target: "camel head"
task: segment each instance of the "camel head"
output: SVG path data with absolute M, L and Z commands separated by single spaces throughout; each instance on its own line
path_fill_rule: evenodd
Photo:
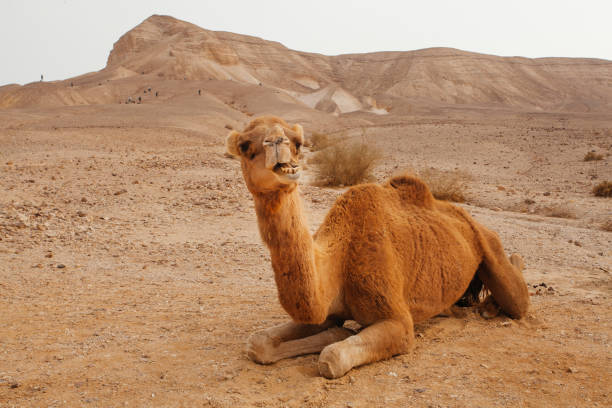
M 226 140 L 226 145 L 228 152 L 240 158 L 244 178 L 248 188 L 253 194 L 287 190 L 293 190 L 297 184 L 300 173 L 299 161 L 298 156 L 304 140 L 302 127 L 298 124 L 291 126 L 281 119 L 273 116 L 265 116 L 254 119 L 242 132 L 231 131 Z

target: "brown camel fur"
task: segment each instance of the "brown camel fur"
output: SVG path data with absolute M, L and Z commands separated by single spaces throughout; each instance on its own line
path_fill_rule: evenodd
M 327 378 L 340 377 L 354 367 L 405 353 L 414 345 L 413 324 L 442 313 L 460 299 L 473 281 L 479 278 L 502 310 L 513 318 L 522 318 L 528 309 L 529 298 L 522 272 L 522 259 L 517 253 L 508 259 L 497 235 L 473 220 L 465 210 L 448 203 L 434 199 L 427 186 L 417 178 L 408 176 L 395 177 L 383 185 L 367 184 L 352 187 L 339 197 L 314 236 L 310 234 L 304 219 L 297 184 L 299 173 L 298 154 L 303 141 L 303 131 L 300 125 L 291 126 L 279 118 L 268 116 L 254 119 L 242 132 L 232 131 L 226 140 L 229 153 L 239 156 L 246 185 L 253 196 L 261 237 L 269 249 L 280 301 L 293 322 L 254 333 L 248 340 L 247 355 L 257 363 L 267 364 L 292 356 L 320 352 L 318 371 Z M 365 328 L 356 334 L 342 327 L 345 320 L 354 320 Z

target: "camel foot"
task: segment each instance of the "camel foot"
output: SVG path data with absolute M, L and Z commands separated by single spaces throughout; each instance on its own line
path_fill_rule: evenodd
M 517 253 L 513 253 L 509 258 L 511 264 L 516 267 L 519 271 L 523 271 L 525 266 L 524 261 L 521 255 Z
M 348 359 L 344 354 L 341 346 L 337 344 L 332 344 L 328 346 L 321 352 L 318 363 L 319 373 L 324 377 L 330 379 L 338 378 L 344 376 L 352 367 L 352 365 Z
M 255 332 L 248 338 L 246 351 L 249 358 L 254 362 L 265 365 L 274 363 L 278 359 L 275 359 L 275 345 L 271 338 L 264 332 Z
M 500 306 L 496 303 L 492 296 L 488 296 L 479 307 L 479 311 L 482 317 L 486 319 L 491 319 L 498 316 L 500 314 L 501 310 Z

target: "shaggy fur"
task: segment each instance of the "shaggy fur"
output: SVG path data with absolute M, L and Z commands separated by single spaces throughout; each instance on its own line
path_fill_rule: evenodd
M 269 116 L 256 119 L 242 132 L 232 131 L 227 139 L 228 152 L 240 156 L 245 181 L 253 196 L 261 235 L 269 249 L 280 301 L 294 322 L 255 333 L 248 341 L 247 351 L 250 358 L 264 364 L 300 354 L 320 352 L 319 367 L 321 374 L 329 378 L 339 377 L 355 366 L 387 358 L 407 351 L 413 346 L 413 325 L 447 310 L 481 281 L 504 312 L 515 318 L 524 317 L 529 305 L 528 292 L 521 271 L 523 262 L 517 254 L 508 259 L 496 234 L 476 222 L 461 208 L 435 199 L 425 184 L 415 177 L 399 176 L 382 185 L 366 184 L 353 187 L 337 199 L 317 232 L 311 236 L 304 220 L 295 175 L 286 176 L 278 167 L 296 169 L 303 133 L 299 125 L 291 126 L 279 118 Z M 355 335 L 342 327 L 343 321 L 351 319 L 366 327 Z

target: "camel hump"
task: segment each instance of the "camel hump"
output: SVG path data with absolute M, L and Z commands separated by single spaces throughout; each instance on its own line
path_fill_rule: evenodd
M 390 179 L 387 186 L 396 189 L 402 202 L 407 202 L 411 204 L 427 208 L 433 207 L 434 202 L 434 198 L 426 184 L 417 177 L 409 175 L 399 175 L 401 176 L 396 176 Z

